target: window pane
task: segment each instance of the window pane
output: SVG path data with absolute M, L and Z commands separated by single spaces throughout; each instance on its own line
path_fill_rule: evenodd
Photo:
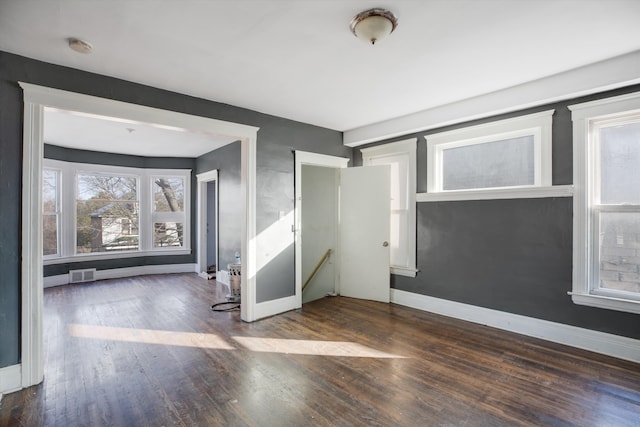
M 408 187 L 409 167 L 409 156 L 406 152 L 402 154 L 394 155 L 371 159 L 371 165 L 390 165 L 390 180 L 391 202 L 391 210 L 400 210 L 409 209 Z
M 160 223 L 154 223 L 154 247 L 181 247 L 183 244 L 183 224 L 178 222 L 162 222 Z
M 154 180 L 153 190 L 154 210 L 157 212 L 183 212 L 184 208 L 184 178 L 168 178 L 156 177 Z
M 390 244 L 391 248 L 390 253 L 390 265 L 396 267 L 409 267 L 410 263 L 409 254 L 409 249 L 405 243 L 407 239 L 408 211 L 398 211 L 390 213 Z
M 455 190 L 535 185 L 534 158 L 534 135 L 446 149 L 442 150 L 443 190 Z
M 600 288 L 640 293 L 640 212 L 600 212 Z
M 42 194 L 43 208 L 43 212 L 52 213 L 57 212 L 57 199 L 58 177 L 58 172 L 54 170 L 43 169 L 43 187 Z
M 57 219 L 58 203 L 58 182 L 59 172 L 54 170 L 44 169 L 43 174 L 42 200 L 43 226 L 43 256 L 58 254 L 58 223 Z
M 640 204 L 640 122 L 629 124 L 600 128 L 601 183 L 600 188 L 601 204 L 620 204 L 625 203 Z
M 127 250 L 138 250 L 138 218 L 137 179 L 133 177 L 126 177 L 102 175 L 82 175 L 78 176 L 77 221 L 77 253 L 84 253 Z
M 43 217 L 43 255 L 54 255 L 58 253 L 57 232 L 57 215 L 48 215 L 44 214 Z

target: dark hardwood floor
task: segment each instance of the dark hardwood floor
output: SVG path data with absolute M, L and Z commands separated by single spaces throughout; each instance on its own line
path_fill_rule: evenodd
M 40 385 L 4 396 L 0 406 L 0 426 L 169 426 L 304 426 L 308 425 L 367 426 L 503 426 L 526 425 L 575 426 L 640 426 L 640 365 L 396 305 L 336 297 L 308 303 L 302 309 L 249 324 L 239 321 L 239 312 L 211 312 L 210 305 L 224 296 L 226 290 L 191 273 L 130 278 L 45 289 L 45 381 Z

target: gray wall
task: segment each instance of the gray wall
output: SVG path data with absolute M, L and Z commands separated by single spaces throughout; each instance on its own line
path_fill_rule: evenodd
M 257 203 L 258 215 L 256 229 L 258 234 L 278 220 L 280 210 L 289 213 L 294 209 L 294 150 L 299 150 L 350 158 L 352 149 L 342 145 L 342 134 L 338 132 L 306 125 L 281 119 L 273 118 L 272 126 L 262 127 L 258 133 L 257 162 Z M 294 295 L 295 291 L 295 270 L 294 248 L 292 244 L 277 256 L 264 268 L 257 272 L 257 301 L 261 302 Z
M 277 220 L 279 211 L 291 212 L 294 202 L 294 165 L 292 149 L 297 149 L 351 158 L 352 149 L 342 146 L 342 133 L 268 115 L 249 110 L 108 77 L 41 62 L 0 51 L 0 207 L 0 296 L 0 368 L 18 363 L 20 359 L 20 250 L 23 101 L 19 81 L 173 111 L 213 118 L 258 127 L 257 178 L 258 185 L 257 210 L 257 232 L 261 231 Z M 266 268 L 261 270 L 257 275 L 258 302 L 294 294 L 294 260 L 293 247 L 281 254 Z M 156 257 L 145 262 L 163 262 Z
M 415 278 L 392 275 L 392 288 L 439 298 L 624 336 L 640 339 L 640 315 L 577 305 L 573 303 L 568 293 L 572 288 L 572 198 L 544 198 L 537 199 L 434 202 L 417 203 L 417 264 L 419 271 Z M 639 90 L 640 86 L 636 86 L 471 122 L 404 136 L 380 143 L 418 136 L 418 192 L 426 192 L 427 161 L 424 135 L 550 109 L 556 109 L 553 118 L 553 185 L 572 184 L 572 128 L 571 115 L 567 105 Z M 360 149 L 354 151 L 354 163 L 362 164 Z
M 233 143 L 199 157 L 196 162 L 196 173 L 198 174 L 218 169 L 218 189 L 219 193 L 218 206 L 218 251 L 219 261 L 218 270 L 227 270 L 227 265 L 235 262 L 235 251 L 240 252 L 241 244 L 242 210 L 241 183 L 241 144 L 239 140 Z

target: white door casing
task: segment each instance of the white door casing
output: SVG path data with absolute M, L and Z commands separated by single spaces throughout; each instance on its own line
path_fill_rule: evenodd
M 307 165 L 318 166 L 339 169 L 347 168 L 349 159 L 345 158 L 320 154 L 301 151 L 295 151 L 295 199 L 294 218 L 295 240 L 295 308 L 300 308 L 302 305 L 302 286 L 304 278 L 302 276 L 302 211 L 303 198 L 302 189 L 302 166 Z M 341 250 L 337 246 L 334 261 L 339 264 L 339 259 L 337 254 Z M 336 286 L 338 286 L 338 280 L 336 280 Z M 336 269 L 340 268 L 336 265 Z
M 215 205 L 216 219 L 213 225 L 217 242 L 218 234 L 217 214 L 218 210 L 218 170 L 211 170 L 197 175 L 198 188 L 197 199 L 197 271 L 200 276 L 204 278 L 208 278 L 207 271 L 208 264 L 207 259 L 207 245 L 208 199 L 207 186 L 209 182 L 214 182 L 215 188 Z M 218 260 L 218 246 L 216 243 L 216 249 L 215 260 Z
M 339 219 L 340 275 L 339 293 L 343 296 L 386 302 L 390 301 L 390 248 L 388 243 L 390 227 L 390 173 L 388 165 L 347 168 L 341 171 L 340 184 L 340 215 Z

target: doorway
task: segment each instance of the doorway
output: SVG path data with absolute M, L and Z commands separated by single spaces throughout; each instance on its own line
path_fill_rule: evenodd
M 338 210 L 338 170 L 347 167 L 350 159 L 300 151 L 295 151 L 295 204 L 295 265 L 296 277 L 295 286 L 296 306 L 301 308 L 303 301 L 307 302 L 333 292 L 339 292 L 340 283 L 338 273 L 339 267 L 338 226 L 337 214 Z M 303 299 L 303 285 L 324 254 L 329 249 L 333 250 L 328 260 L 330 267 L 322 272 L 318 282 L 313 284 L 309 283 L 305 288 L 305 293 L 309 292 L 309 296 Z M 314 213 L 313 208 L 319 207 L 329 218 L 322 219 Z M 321 236 L 322 240 L 319 245 L 315 243 L 315 239 Z M 311 181 L 315 178 L 319 178 L 318 184 Z M 322 194 L 313 194 L 317 190 L 322 191 Z M 328 206 L 320 206 L 326 202 Z M 327 234 L 322 236 L 323 231 Z M 303 226 L 303 216 L 305 220 Z
M 198 254 L 197 271 L 200 276 L 208 280 L 216 278 L 219 270 L 218 253 L 218 170 L 214 170 L 197 175 L 198 188 L 197 201 L 197 213 L 198 219 L 197 240 Z
M 24 120 L 22 209 L 21 328 L 21 386 L 26 387 L 42 382 L 44 373 L 43 332 L 43 277 L 42 254 L 43 250 L 42 233 L 42 166 L 44 145 L 43 138 L 43 119 L 45 106 L 107 117 L 116 117 L 164 126 L 169 126 L 187 129 L 198 129 L 217 134 L 233 136 L 241 141 L 241 176 L 243 220 L 241 234 L 241 255 L 248 274 L 244 275 L 241 282 L 242 295 L 241 318 L 246 321 L 256 320 L 255 310 L 256 302 L 255 295 L 256 279 L 254 274 L 256 258 L 255 248 L 247 243 L 255 238 L 256 223 L 255 190 L 257 128 L 250 126 L 174 112 L 55 89 L 20 82 L 24 95 Z
M 300 183 L 304 200 L 300 207 L 301 225 L 301 251 L 302 261 L 301 265 L 303 282 L 302 291 L 302 304 L 330 295 L 336 295 L 338 278 L 338 271 L 336 267 L 338 238 L 338 169 L 307 164 L 303 164 Z
M 303 302 L 334 293 L 344 296 L 388 302 L 390 297 L 390 252 L 389 247 L 390 211 L 390 173 L 388 165 L 347 168 L 348 159 L 306 152 L 295 151 L 295 178 L 296 186 L 295 227 L 296 299 L 297 307 L 301 307 Z M 308 277 L 303 277 L 319 265 L 326 270 L 324 284 L 317 285 L 305 284 Z M 333 245 L 330 268 L 322 265 L 323 255 Z M 319 286 L 318 293 L 303 297 L 303 287 L 311 289 L 312 286 Z M 327 216 L 335 219 L 319 218 L 320 212 L 312 212 L 313 209 L 322 209 Z M 324 203 L 333 204 L 332 209 L 320 205 Z M 333 290 L 331 290 L 331 273 L 333 269 Z M 317 178 L 319 183 L 308 183 Z

